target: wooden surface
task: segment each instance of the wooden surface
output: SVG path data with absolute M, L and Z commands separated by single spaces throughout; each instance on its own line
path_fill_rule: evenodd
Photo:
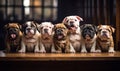
M 73 61 L 71 60 L 76 61 L 82 61 L 86 60 L 90 61 L 95 60 L 120 60 L 120 52 L 117 52 L 113 53 L 73 53 L 69 54 L 71 53 L 67 54 L 63 53 L 61 54 L 57 54 L 53 53 L 55 54 L 51 53 L 6 53 L 4 54 L 5 53 L 0 53 L 0 61 L 67 61 L 65 60 L 69 61 Z

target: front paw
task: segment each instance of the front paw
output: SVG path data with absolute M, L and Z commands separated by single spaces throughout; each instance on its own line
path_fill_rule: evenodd
M 25 50 L 22 49 L 17 52 L 21 53 L 25 53 Z
M 36 53 L 40 52 L 39 49 L 35 49 L 34 52 Z
M 99 50 L 95 50 L 96 53 L 101 53 L 101 50 L 97 49 Z
M 81 50 L 81 53 L 87 53 L 87 50 Z
M 114 47 L 111 47 L 108 52 L 110 53 L 114 53 L 115 52 L 113 48 Z
M 42 53 L 46 53 L 46 51 L 45 50 L 41 50 L 38 52 Z

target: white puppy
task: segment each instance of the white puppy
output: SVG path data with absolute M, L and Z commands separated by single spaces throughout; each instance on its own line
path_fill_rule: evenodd
M 26 21 L 28 22 L 24 23 L 22 29 L 23 27 L 23 35 L 22 39 L 21 48 L 19 51 L 20 52 L 39 52 L 39 42 L 40 34 L 37 28 L 37 23 L 36 23 L 32 21 Z
M 53 41 L 53 31 L 54 25 L 50 22 L 42 22 L 40 25 L 39 30 L 40 28 L 41 34 L 41 43 L 40 48 L 41 48 L 40 52 L 44 52 L 42 51 L 49 53 L 53 50 L 51 49 L 54 48 Z
M 72 49 L 72 51 L 75 51 L 75 52 L 80 52 L 80 49 L 81 49 L 81 32 L 80 32 L 80 21 L 83 21 L 83 19 L 80 17 L 79 16 L 68 16 L 64 18 L 63 22 L 65 25 L 69 29 L 69 38 L 70 38 L 71 45 L 74 46 L 71 48 Z M 73 48 L 75 48 L 73 49 Z M 74 50 L 75 49 L 75 50 Z

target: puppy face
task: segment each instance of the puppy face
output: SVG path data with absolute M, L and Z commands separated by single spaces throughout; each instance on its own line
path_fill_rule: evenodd
M 97 31 L 96 28 L 97 30 L 96 26 L 89 24 L 85 24 L 81 26 L 81 30 L 83 31 L 81 31 L 83 38 L 87 41 L 89 41 L 93 39 Z
M 62 40 L 66 38 L 67 37 L 67 33 L 68 31 L 64 24 L 62 23 L 58 23 L 60 24 L 56 24 L 54 28 L 55 33 L 54 34 L 56 39 L 58 40 Z
M 37 24 L 32 21 L 30 21 L 26 22 L 23 26 L 23 30 L 24 34 L 28 36 L 29 37 L 31 37 L 35 35 L 36 33 L 37 28 Z
M 42 22 L 40 26 L 41 34 L 45 34 L 52 35 L 53 30 L 54 26 L 51 22 Z
M 19 32 L 21 28 L 21 26 L 17 23 L 10 23 L 6 25 L 5 26 L 5 27 L 7 31 L 7 35 L 9 39 L 15 39 L 19 36 Z
M 110 38 L 111 38 L 112 34 L 113 32 L 114 34 L 115 29 L 113 27 L 106 25 L 100 25 L 96 28 L 98 28 L 98 37 L 102 39 L 100 40 L 106 40 Z
M 68 16 L 64 18 L 63 22 L 68 29 L 70 30 L 77 31 L 75 30 L 79 27 L 80 23 L 79 22 L 84 20 L 80 17 L 78 16 Z

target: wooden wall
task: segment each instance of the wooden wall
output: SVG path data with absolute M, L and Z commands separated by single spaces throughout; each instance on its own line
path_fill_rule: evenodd
M 118 48 L 119 51 L 120 49 L 120 0 L 116 0 L 116 44 Z

